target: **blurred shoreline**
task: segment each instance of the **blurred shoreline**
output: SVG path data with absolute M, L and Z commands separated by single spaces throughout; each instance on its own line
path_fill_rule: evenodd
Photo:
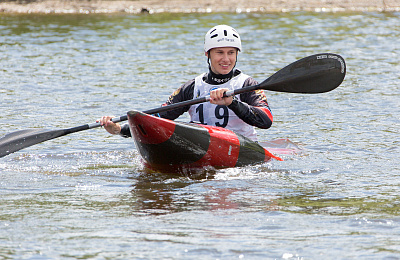
M 200 13 L 223 12 L 239 13 L 252 12 L 256 13 L 309 11 L 312 12 L 365 12 L 372 11 L 387 12 L 400 11 L 400 0 L 295 0 L 238 0 L 234 1 L 230 0 L 144 0 L 121 1 L 107 0 L 102 1 L 98 0 L 47 0 L 27 1 L 0 1 L 0 13 L 40 13 L 44 14 L 49 13 L 81 13 L 85 14 L 96 13 L 161 13 L 165 12 L 170 13 Z

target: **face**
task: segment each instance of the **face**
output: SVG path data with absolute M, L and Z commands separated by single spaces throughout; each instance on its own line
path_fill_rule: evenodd
M 232 47 L 221 47 L 219 48 L 214 48 L 210 50 L 210 54 L 206 53 L 206 56 L 210 59 L 210 63 L 212 71 L 217 74 L 227 74 L 234 68 L 236 64 L 237 54 L 238 50 L 236 48 Z

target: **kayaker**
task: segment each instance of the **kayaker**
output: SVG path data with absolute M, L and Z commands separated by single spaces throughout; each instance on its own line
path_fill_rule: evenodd
M 157 114 L 157 116 L 168 119 L 174 120 L 184 113 L 189 112 L 192 121 L 204 124 L 218 126 L 227 128 L 243 135 L 253 140 L 257 140 L 256 127 L 264 129 L 268 129 L 272 125 L 273 117 L 263 90 L 259 90 L 248 92 L 232 97 L 223 97 L 224 92 L 230 90 L 259 84 L 254 79 L 235 68 L 237 60 L 238 53 L 242 51 L 241 39 L 238 32 L 233 28 L 227 25 L 217 25 L 209 30 L 205 35 L 204 48 L 205 55 L 207 58 L 209 70 L 184 84 L 174 92 L 163 106 L 205 96 L 210 94 L 210 102 L 193 105 L 175 109 Z M 125 137 L 131 136 L 128 124 L 120 125 L 110 121 L 111 116 L 105 116 L 98 120 L 110 134 L 119 134 Z

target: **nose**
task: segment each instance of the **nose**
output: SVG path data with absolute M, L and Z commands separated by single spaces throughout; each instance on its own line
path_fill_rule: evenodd
M 224 53 L 222 58 L 223 58 L 224 61 L 229 60 L 229 57 L 227 53 Z

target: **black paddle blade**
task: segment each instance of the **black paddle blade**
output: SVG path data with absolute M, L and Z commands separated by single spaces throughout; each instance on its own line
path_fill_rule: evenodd
M 23 130 L 14 132 L 6 135 L 0 139 L 0 158 L 12 153 L 33 145 L 52 139 L 65 135 L 65 130 L 54 130 L 32 129 Z
M 321 54 L 317 54 L 303 58 L 285 67 L 277 72 L 269 78 L 259 84 L 259 87 L 266 90 L 282 92 L 297 93 L 301 93 L 305 94 L 310 93 L 322 93 L 330 91 L 338 87 L 343 82 L 346 72 L 346 65 L 344 59 L 339 55 L 331 53 L 323 53 Z

